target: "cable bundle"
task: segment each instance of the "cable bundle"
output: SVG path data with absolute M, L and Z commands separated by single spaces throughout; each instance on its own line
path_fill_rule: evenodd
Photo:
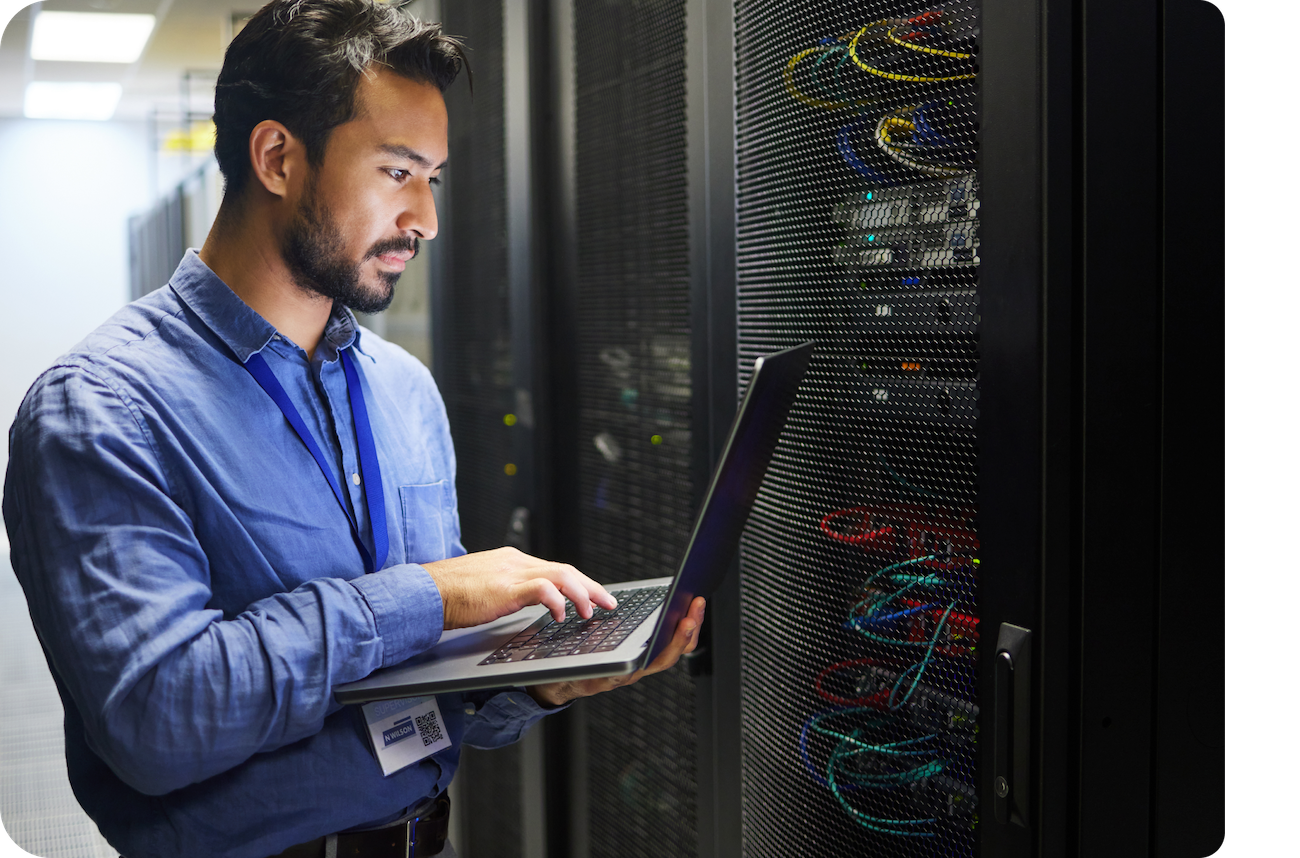
M 850 110 L 864 117 L 839 127 L 835 136 L 836 150 L 852 168 L 873 183 L 890 185 L 898 182 L 870 164 L 855 148 L 854 138 L 868 136 L 890 160 L 931 177 L 952 178 L 972 172 L 975 164 L 973 131 L 959 132 L 956 124 L 946 129 L 946 120 L 969 114 L 967 105 L 956 106 L 950 99 L 936 99 L 892 110 L 878 116 L 871 116 L 888 101 L 895 102 L 897 85 L 948 85 L 977 78 L 973 52 L 938 46 L 950 24 L 943 9 L 934 9 L 906 19 L 882 19 L 838 37 L 829 37 L 789 58 L 783 71 L 784 89 L 799 102 L 826 111 Z M 801 62 L 816 56 L 807 67 L 808 92 L 800 89 L 794 77 Z M 854 70 L 868 73 L 875 86 L 853 79 Z
M 812 715 L 801 730 L 800 753 L 807 770 L 818 783 L 828 788 L 851 819 L 873 831 L 907 837 L 933 837 L 939 807 L 949 816 L 974 810 L 975 793 L 952 768 L 951 741 L 970 741 L 979 713 L 975 705 L 924 680 L 939 658 L 969 662 L 978 638 L 978 619 L 958 610 L 963 598 L 961 581 L 978 561 L 964 553 L 976 544 L 963 522 L 932 514 L 927 524 L 921 507 L 901 503 L 880 508 L 860 507 L 832 512 L 822 519 L 819 529 L 832 539 L 876 553 L 886 553 L 902 542 L 914 556 L 884 566 L 867 577 L 843 627 L 866 640 L 877 656 L 847 660 L 826 667 L 814 680 L 815 693 L 834 707 Z M 915 815 L 903 816 L 885 805 L 910 807 Z

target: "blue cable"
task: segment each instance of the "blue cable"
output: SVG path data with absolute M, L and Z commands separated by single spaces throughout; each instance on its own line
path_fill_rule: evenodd
M 879 184 L 891 185 L 898 184 L 894 180 L 879 172 L 866 164 L 853 148 L 851 140 L 851 133 L 860 130 L 867 125 L 867 120 L 859 120 L 842 127 L 836 132 L 836 147 L 838 152 L 854 170 L 869 180 Z

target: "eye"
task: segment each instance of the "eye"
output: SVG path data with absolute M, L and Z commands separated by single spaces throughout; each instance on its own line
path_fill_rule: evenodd
M 439 186 L 443 183 L 439 176 L 430 177 L 429 184 L 434 187 Z
M 393 179 L 400 182 L 405 180 L 410 174 L 408 170 L 397 168 L 386 168 L 385 172 Z

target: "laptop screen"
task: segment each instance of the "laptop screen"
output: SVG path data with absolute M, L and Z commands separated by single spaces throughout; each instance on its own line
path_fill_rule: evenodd
M 696 520 L 692 536 L 642 666 L 648 665 L 667 645 L 696 595 L 710 596 L 722 580 L 734 554 L 816 343 L 808 342 L 797 347 L 758 358 L 748 387 L 743 397 L 704 502 Z

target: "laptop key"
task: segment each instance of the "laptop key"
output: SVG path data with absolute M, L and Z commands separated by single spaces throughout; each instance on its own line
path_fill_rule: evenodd
M 585 619 L 579 617 L 571 603 L 566 606 L 566 616 L 562 622 L 549 621 L 540 629 L 522 631 L 486 658 L 481 664 L 493 664 L 613 651 L 660 606 L 667 593 L 667 587 L 641 588 L 616 593 L 620 603 L 618 608 L 612 611 L 593 606 L 592 616 Z

